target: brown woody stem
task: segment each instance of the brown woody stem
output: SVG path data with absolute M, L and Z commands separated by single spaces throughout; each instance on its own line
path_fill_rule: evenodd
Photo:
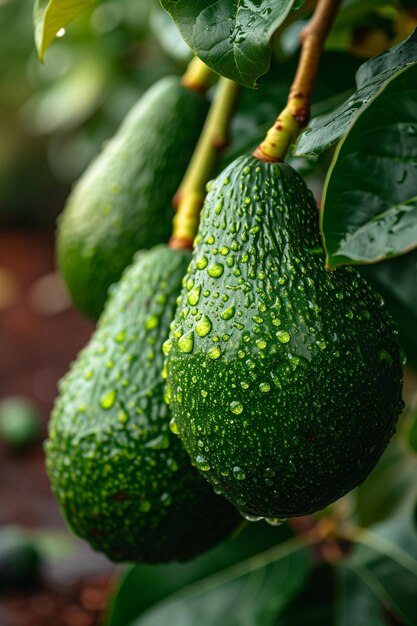
M 175 200 L 177 211 L 173 221 L 173 233 L 169 243 L 170 248 L 192 249 L 199 222 L 199 213 L 204 200 L 206 185 L 211 175 L 219 152 L 227 144 L 227 130 L 239 88 L 238 84 L 226 78 L 221 78 L 216 92 L 215 99 L 211 106 L 201 135 L 181 185 L 176 195 Z
M 325 39 L 330 29 L 337 12 L 341 0 L 318 0 L 313 16 L 301 33 L 300 37 L 302 46 L 298 67 L 293 83 L 290 89 L 286 106 L 268 132 L 264 140 L 256 149 L 253 154 L 258 160 L 278 162 L 284 159 L 288 150 L 295 140 L 302 129 L 307 125 L 309 120 L 311 95 Z

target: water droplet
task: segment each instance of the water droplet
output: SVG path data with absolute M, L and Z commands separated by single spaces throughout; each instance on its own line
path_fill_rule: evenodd
M 162 349 L 164 354 L 167 355 L 168 355 L 172 348 L 172 341 L 171 339 L 167 339 L 163 344 Z
M 156 315 L 149 317 L 145 324 L 146 331 L 147 330 L 151 330 L 155 328 L 159 325 L 159 319 Z
M 266 523 L 267 523 L 272 526 L 279 526 L 283 524 L 286 520 L 282 518 L 274 517 L 266 517 L 265 519 Z
M 222 246 L 219 251 L 222 256 L 226 256 L 229 252 L 230 251 L 228 247 L 226 246 Z
M 93 370 L 88 370 L 85 375 L 85 380 L 89 380 L 93 377 L 94 373 Z
M 248 514 L 243 511 L 239 511 L 240 513 L 244 518 L 245 519 L 250 522 L 258 522 L 264 519 L 262 516 L 256 516 Z
M 176 435 L 179 435 L 179 431 L 177 422 L 174 417 L 172 417 L 169 423 L 169 427 L 172 433 Z
M 212 468 L 211 467 L 207 460 L 204 456 L 198 455 L 196 458 L 196 467 L 201 471 L 206 472 L 204 471 L 208 471 Z
M 114 405 L 116 397 L 116 390 L 111 390 L 104 394 L 100 400 L 100 405 L 103 409 L 108 410 Z
M 196 306 L 198 303 L 200 298 L 200 294 L 201 288 L 200 286 L 193 288 L 190 292 L 187 299 L 189 304 L 192 306 Z
M 115 337 L 117 343 L 122 343 L 124 340 L 126 336 L 126 331 L 121 331 L 116 335 L 116 339 Z
M 322 350 L 325 350 L 327 345 L 325 341 L 323 340 L 318 340 L 320 341 L 316 341 L 316 345 Z
M 218 359 L 221 355 L 221 351 L 219 347 L 217 346 L 214 347 L 208 351 L 208 355 L 210 359 L 214 360 Z
M 198 324 L 197 324 L 195 329 L 198 336 L 200 337 L 204 337 L 210 333 L 212 326 L 211 322 L 208 317 L 207 318 L 204 314 L 201 320 Z
M 194 343 L 194 333 L 191 331 L 187 333 L 183 335 L 182 335 L 178 341 L 178 347 L 180 351 L 184 353 L 188 353 L 192 352 Z
M 127 422 L 129 418 L 128 414 L 123 410 L 121 410 L 118 415 L 118 421 L 123 424 L 127 423 Z
M 265 349 L 267 345 L 266 341 L 262 339 L 259 339 L 255 342 L 258 349 L 263 350 Z
M 221 314 L 221 318 L 224 320 L 228 320 L 232 318 L 235 314 L 235 308 L 234 306 L 230 306 Z
M 238 415 L 242 413 L 244 408 L 242 403 L 238 401 L 234 401 L 230 403 L 230 409 L 233 413 Z
M 260 391 L 264 393 L 269 392 L 271 387 L 270 388 L 270 384 L 266 382 L 264 382 L 259 385 L 259 387 Z
M 224 270 L 224 266 L 220 263 L 214 263 L 208 268 L 207 272 L 209 276 L 213 278 L 217 278 L 221 276 L 222 275 Z
M 202 257 L 201 257 L 196 261 L 196 265 L 197 269 L 202 270 L 207 266 L 208 262 L 207 258 L 204 256 Z
M 242 468 L 238 467 L 240 466 L 236 466 L 232 469 L 234 477 L 238 480 L 244 480 L 246 477 L 246 475 Z
M 289 332 L 284 330 L 279 330 L 281 331 L 277 331 L 276 336 L 278 340 L 279 341 L 284 344 L 288 343 L 290 341 L 291 337 L 290 333 Z

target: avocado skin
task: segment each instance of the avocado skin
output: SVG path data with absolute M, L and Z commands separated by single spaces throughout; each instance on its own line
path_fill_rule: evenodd
M 215 181 L 206 198 L 198 237 L 167 346 L 168 388 L 173 416 L 181 437 L 194 463 L 219 492 L 247 515 L 280 518 L 309 514 L 330 504 L 366 478 L 387 445 L 402 407 L 402 359 L 394 325 L 383 305 L 382 299 L 352 267 L 340 268 L 333 272 L 326 272 L 318 225 L 318 211 L 311 193 L 295 170 L 287 164 L 262 163 L 250 156 L 235 160 Z
M 114 561 L 141 561 L 151 563 L 190 559 L 225 538 L 242 519 L 226 500 L 215 495 L 212 488 L 192 466 L 180 440 L 169 429 L 170 412 L 164 401 L 164 382 L 161 375 L 163 364 L 162 343 L 166 338 L 190 255 L 186 251 L 171 250 L 161 244 L 147 252 L 140 253 L 112 293 L 90 343 L 80 354 L 61 384 L 60 393 L 52 414 L 46 446 L 47 468 L 53 489 L 69 524 L 75 533 L 89 541 L 94 549 L 104 552 Z
M 115 135 L 92 162 L 73 188 L 58 222 L 57 243 L 58 267 L 66 283 L 75 307 L 96 321 L 105 305 L 109 286 L 118 280 L 138 249 L 146 249 L 167 241 L 170 235 L 173 214 L 172 199 L 181 181 L 200 133 L 208 106 L 205 95 L 183 88 L 178 77 L 166 77 L 151 87 L 131 110 Z

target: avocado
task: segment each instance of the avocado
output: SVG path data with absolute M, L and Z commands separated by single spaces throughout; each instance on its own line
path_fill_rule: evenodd
M 60 393 L 53 411 L 46 446 L 47 468 L 54 492 L 73 531 L 115 561 L 160 562 L 189 559 L 227 536 L 242 518 L 226 500 L 215 495 L 212 488 L 190 464 L 189 458 L 180 441 L 169 429 L 170 412 L 164 401 L 163 360 L 162 345 L 167 337 L 182 279 L 190 259 L 190 253 L 160 245 L 151 250 L 139 253 L 111 294 L 91 341 L 80 354 L 61 384 Z
M 170 235 L 173 214 L 172 199 L 181 181 L 200 133 L 209 106 L 204 95 L 185 88 L 178 77 L 166 77 L 151 87 L 130 111 L 116 134 L 93 161 L 75 185 L 58 222 L 57 245 L 58 266 L 67 286 L 75 306 L 92 319 L 97 320 L 106 300 L 109 286 L 119 279 L 123 270 L 129 265 L 135 252 L 167 241 Z
M 387 445 L 402 407 L 402 356 L 397 340 L 397 331 L 380 298 L 352 266 L 326 272 L 318 224 L 318 212 L 312 194 L 296 171 L 289 164 L 261 162 L 252 157 L 241 157 L 228 166 L 212 184 L 205 203 L 195 248 L 167 345 L 168 390 L 174 428 L 179 433 L 196 467 L 217 489 L 249 518 L 266 517 L 273 523 L 279 519 L 311 513 L 330 504 L 366 478 Z

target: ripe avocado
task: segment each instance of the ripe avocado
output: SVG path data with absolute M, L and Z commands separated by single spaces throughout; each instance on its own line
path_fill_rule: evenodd
M 58 222 L 57 245 L 58 265 L 76 307 L 95 320 L 99 317 L 106 300 L 109 286 L 118 280 L 137 250 L 146 249 L 169 239 L 173 212 L 171 201 L 181 181 L 200 133 L 206 114 L 208 105 L 205 96 L 182 86 L 178 77 L 167 77 L 155 84 L 130 111 L 116 134 L 104 147 L 75 185 Z
M 62 383 L 49 428 L 49 438 L 46 444 L 47 468 L 53 488 L 69 524 L 76 534 L 88 540 L 94 549 L 104 552 L 115 561 L 160 562 L 189 559 L 223 539 L 236 527 L 241 518 L 227 501 L 215 495 L 212 488 L 192 466 L 180 440 L 169 430 L 170 412 L 164 401 L 164 382 L 161 375 L 163 363 L 162 344 L 167 337 L 182 279 L 190 258 L 190 253 L 160 245 L 149 251 L 140 253 L 112 292 L 94 335 L 88 345 L 80 354 Z
M 402 358 L 394 327 L 381 298 L 352 267 L 326 272 L 318 225 L 318 211 L 312 195 L 297 172 L 289 164 L 260 162 L 252 157 L 242 157 L 233 162 L 212 184 L 204 206 L 197 241 L 167 345 L 168 389 L 175 426 L 195 465 L 220 493 L 248 516 L 279 518 L 308 514 L 328 505 L 364 480 L 378 460 L 393 433 L 402 405 Z

